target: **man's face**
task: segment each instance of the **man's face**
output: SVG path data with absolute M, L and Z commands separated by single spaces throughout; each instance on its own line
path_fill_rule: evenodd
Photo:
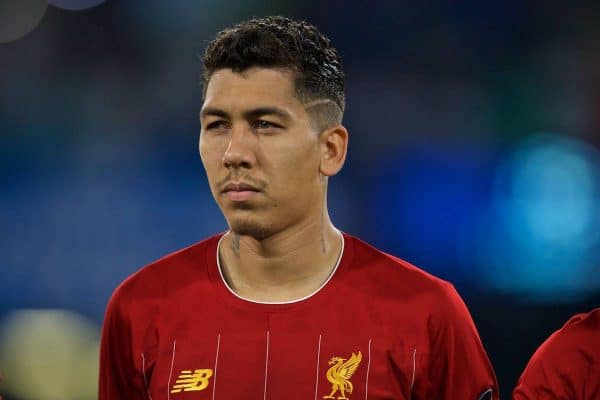
M 232 231 L 259 239 L 268 237 L 293 225 L 301 226 L 305 223 L 319 217 L 324 206 L 324 186 L 319 173 L 320 157 L 318 133 L 311 128 L 310 119 L 303 105 L 295 95 L 292 74 L 284 70 L 263 68 L 252 68 L 237 74 L 229 69 L 221 69 L 213 73 L 208 83 L 205 100 L 201 112 L 200 154 L 214 198 L 221 209 Z

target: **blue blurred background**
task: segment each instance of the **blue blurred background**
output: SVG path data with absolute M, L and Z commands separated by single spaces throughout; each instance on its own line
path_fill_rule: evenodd
M 496 370 L 505 399 L 535 348 L 573 314 L 600 306 L 600 22 L 600 6 L 531 1 L 444 2 L 352 1 L 287 0 L 274 5 L 264 0 L 127 1 L 69 0 L 1 0 L 0 11 L 0 369 L 5 376 L 0 391 L 7 399 L 95 398 L 95 353 L 105 305 L 113 289 L 128 275 L 158 257 L 224 229 L 226 225 L 209 192 L 197 151 L 199 128 L 201 54 L 205 45 L 221 28 L 253 16 L 279 14 L 311 21 L 332 39 L 343 58 L 347 76 L 347 109 L 345 121 L 351 136 L 348 161 L 342 173 L 331 181 L 330 208 L 336 226 L 454 283 L 468 305 Z M 20 349 L 37 345 L 44 349 L 62 349 L 56 341 L 76 331 L 91 351 L 86 378 L 90 383 L 78 392 L 70 386 L 27 392 L 19 379 L 31 386 L 32 365 Z M 59 362 L 49 362 L 57 374 Z

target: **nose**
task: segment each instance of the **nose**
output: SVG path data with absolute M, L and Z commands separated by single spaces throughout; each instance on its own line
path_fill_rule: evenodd
M 240 168 L 251 169 L 255 163 L 254 152 L 253 148 L 255 144 L 253 134 L 242 128 L 243 129 L 234 129 L 231 134 L 230 139 L 223 157 L 223 165 L 227 168 Z

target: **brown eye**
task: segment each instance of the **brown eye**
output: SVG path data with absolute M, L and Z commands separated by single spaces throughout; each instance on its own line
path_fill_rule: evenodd
M 281 126 L 272 122 L 264 120 L 258 120 L 254 122 L 253 127 L 255 129 L 264 130 L 266 129 L 281 128 Z
M 213 130 L 226 129 L 228 128 L 228 124 L 226 121 L 222 120 L 217 120 L 219 121 L 215 121 L 208 124 L 205 129 L 208 130 Z

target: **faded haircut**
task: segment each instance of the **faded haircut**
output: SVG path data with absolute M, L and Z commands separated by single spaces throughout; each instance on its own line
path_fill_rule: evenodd
M 272 68 L 280 68 L 290 70 L 294 75 L 294 83 L 296 95 L 305 106 L 310 117 L 313 128 L 319 132 L 341 123 L 345 106 L 344 83 L 344 74 L 339 55 L 329 39 L 319 32 L 315 26 L 303 21 L 298 21 L 279 16 L 270 16 L 246 21 L 221 31 L 207 47 L 203 59 L 204 70 L 202 76 L 204 95 L 211 76 L 215 71 L 227 68 L 239 73 L 253 67 Z

